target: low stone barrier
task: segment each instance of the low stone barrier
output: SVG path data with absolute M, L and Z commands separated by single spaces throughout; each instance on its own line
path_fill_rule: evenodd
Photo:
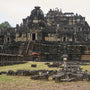
M 22 64 L 26 63 L 28 61 L 0 61 L 0 66 L 5 66 L 9 65 Z

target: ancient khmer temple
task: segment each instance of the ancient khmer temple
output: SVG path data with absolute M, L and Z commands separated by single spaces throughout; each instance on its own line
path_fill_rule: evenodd
M 27 60 L 32 60 L 34 57 L 33 53 L 36 53 L 35 57 L 42 61 L 56 60 L 63 60 L 63 55 L 66 55 L 69 61 L 70 60 L 90 60 L 90 27 L 86 20 L 84 19 L 86 18 L 76 13 L 75 15 L 73 12 L 63 12 L 60 8 L 60 11 L 58 8 L 54 9 L 55 10 L 50 9 L 47 14 L 44 14 L 42 10 L 41 10 L 39 6 L 36 6 L 31 12 L 30 16 L 27 16 L 20 25 L 17 24 L 15 28 L 5 28 L 4 30 L 0 30 L 0 53 L 8 54 L 12 54 L 23 55 L 24 59 Z

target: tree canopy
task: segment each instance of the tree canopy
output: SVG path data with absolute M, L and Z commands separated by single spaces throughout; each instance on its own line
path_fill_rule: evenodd
M 11 27 L 11 24 L 10 26 L 9 22 L 6 21 L 0 24 L 0 29 L 6 28 L 7 27 Z

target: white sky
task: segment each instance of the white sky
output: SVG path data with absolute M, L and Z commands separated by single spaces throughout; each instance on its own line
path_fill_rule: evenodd
M 89 24 L 90 26 L 90 0 L 0 0 L 0 23 L 5 22 L 3 21 L 7 21 L 13 26 L 17 25 L 15 24 L 19 24 L 21 23 L 23 18 L 25 18 L 30 15 L 31 10 L 34 9 L 35 6 L 40 6 L 44 13 L 48 13 L 46 12 L 50 9 L 55 9 L 57 6 L 59 9 L 62 8 L 62 11 L 65 12 L 72 12 L 77 13 L 87 18 L 86 19 L 86 20 Z

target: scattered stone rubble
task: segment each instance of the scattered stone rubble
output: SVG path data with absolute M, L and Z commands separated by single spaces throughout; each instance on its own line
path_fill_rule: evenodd
M 58 62 L 53 62 L 53 64 L 49 64 L 51 63 L 47 64 L 49 68 L 50 67 L 59 67 L 63 64 Z
M 66 67 L 63 66 L 62 69 L 58 70 L 59 71 L 55 70 L 44 70 L 46 69 L 42 70 L 18 70 L 16 71 L 10 70 L 7 72 L 3 72 L 5 71 L 0 72 L 0 75 L 5 74 L 15 76 L 15 75 L 20 76 L 30 76 L 31 79 L 36 80 L 49 80 L 49 77 L 52 77 L 52 80 L 55 80 L 55 82 L 64 82 L 79 81 L 84 81 L 82 80 L 90 81 L 90 74 L 87 70 L 83 71 L 81 67 L 80 69 L 80 66 L 75 63 L 71 64 L 73 63 L 67 63 Z M 51 63 L 46 63 L 49 64 Z
M 37 65 L 36 64 L 32 64 L 31 67 L 37 67 Z
M 69 82 L 72 81 L 80 81 L 85 80 L 90 81 L 90 72 L 89 74 L 87 70 L 83 71 L 82 72 L 82 67 L 81 69 L 79 65 L 70 65 L 70 62 L 69 65 L 68 63 L 66 67 L 62 67 L 62 69 L 58 71 L 56 75 L 53 75 L 52 79 L 53 78 L 54 81 L 55 79 L 55 82 L 65 81 L 63 82 L 67 81 Z

